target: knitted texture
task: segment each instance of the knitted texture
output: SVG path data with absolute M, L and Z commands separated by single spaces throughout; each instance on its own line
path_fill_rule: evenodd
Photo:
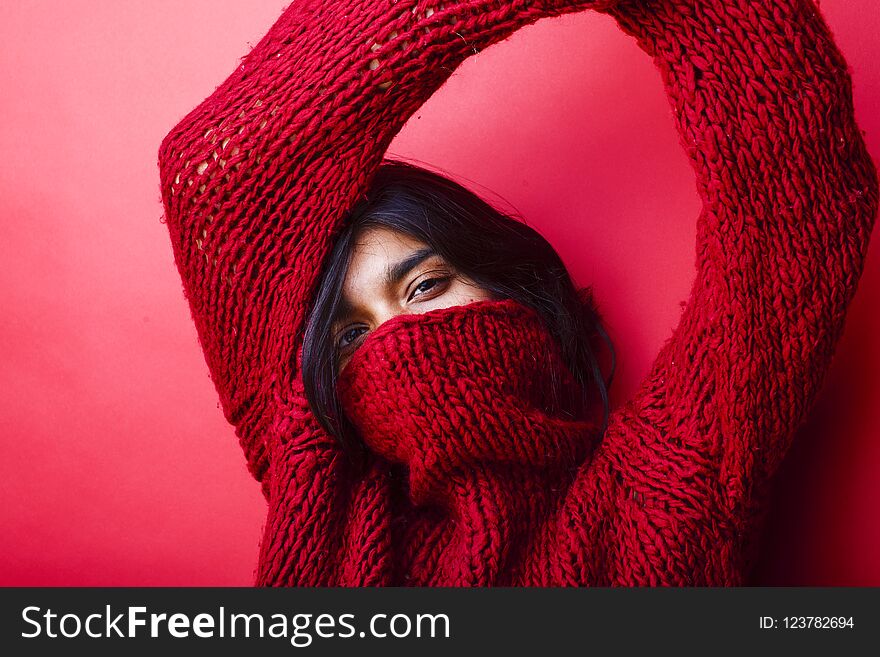
M 212 379 L 269 506 L 255 582 L 266 585 L 739 585 L 748 573 L 769 482 L 821 387 L 860 277 L 878 204 L 877 175 L 853 116 L 850 74 L 812 0 L 644 0 L 568 1 L 298 0 L 292 3 L 232 75 L 172 130 L 159 148 L 161 190 L 175 258 Z M 682 316 L 632 399 L 613 413 L 604 435 L 565 403 L 574 384 L 537 313 L 510 300 L 491 301 L 392 319 L 367 337 L 340 378 L 338 392 L 368 451 L 360 468 L 311 415 L 300 378 L 302 333 L 323 263 L 349 210 L 364 195 L 394 135 L 465 59 L 542 18 L 591 8 L 608 14 L 652 57 L 664 83 L 681 141 L 695 172 L 702 209 L 697 220 L 696 275 Z

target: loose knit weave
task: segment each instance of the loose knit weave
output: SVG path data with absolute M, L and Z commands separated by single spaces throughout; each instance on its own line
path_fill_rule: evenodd
M 251 473 L 261 484 L 269 506 L 255 580 L 261 585 L 742 585 L 753 555 L 768 483 L 821 387 L 861 273 L 878 202 L 877 176 L 853 116 L 850 75 L 817 8 L 810 0 L 466 0 L 295 0 L 229 78 L 172 130 L 159 149 L 161 188 L 174 254 L 203 350 L 226 417 L 234 425 Z M 537 312 L 510 300 L 488 301 L 389 320 L 367 337 L 340 378 L 338 392 L 367 449 L 363 463 L 353 462 L 311 415 L 301 380 L 302 334 L 323 264 L 348 212 L 367 190 L 393 136 L 464 60 L 536 20 L 590 8 L 606 13 L 652 57 L 664 82 L 676 128 L 694 170 L 702 208 L 697 221 L 696 274 L 687 306 L 634 397 L 613 413 L 605 433 L 552 400 L 574 384 Z

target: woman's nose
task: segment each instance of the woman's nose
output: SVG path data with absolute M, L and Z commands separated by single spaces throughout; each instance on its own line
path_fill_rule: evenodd
M 392 303 L 382 303 L 374 309 L 373 317 L 377 327 L 396 316 L 403 314 L 407 312 L 400 304 Z

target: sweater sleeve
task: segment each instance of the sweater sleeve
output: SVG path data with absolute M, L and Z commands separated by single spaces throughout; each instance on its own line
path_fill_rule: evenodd
M 748 522 L 759 513 L 760 499 L 822 385 L 861 274 L 878 203 L 878 178 L 853 115 L 850 72 L 816 6 L 809 0 L 780 0 L 769 4 L 742 0 L 642 0 L 621 3 L 610 13 L 654 60 L 662 75 L 682 144 L 694 169 L 702 207 L 697 223 L 696 276 L 679 324 L 661 350 L 634 398 L 612 416 L 606 436 L 592 463 L 580 473 L 573 495 L 581 500 L 588 490 L 615 490 L 605 498 L 612 523 L 607 547 L 617 565 L 649 562 L 660 555 L 700 546 L 717 565 L 731 561 L 720 546 L 682 536 L 701 527 L 710 535 L 745 536 Z M 620 574 L 621 581 L 654 581 L 646 571 Z M 667 564 L 656 564 L 653 573 L 671 571 Z M 624 544 L 627 537 L 639 536 L 639 546 Z M 639 550 L 641 562 L 624 553 Z
M 366 191 L 388 145 L 409 117 L 437 90 L 463 60 L 542 17 L 584 9 L 611 7 L 617 0 L 471 0 L 445 3 L 432 0 L 295 0 L 228 78 L 172 129 L 160 145 L 159 160 L 162 199 L 176 263 L 204 355 L 227 421 L 234 425 L 251 473 L 262 482 L 269 465 L 267 441 L 280 404 L 292 408 L 303 426 L 315 426 L 308 418 L 299 373 L 301 338 L 320 267 L 347 212 Z

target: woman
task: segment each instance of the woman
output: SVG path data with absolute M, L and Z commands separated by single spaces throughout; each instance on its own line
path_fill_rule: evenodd
M 582 404 L 580 412 L 587 412 L 591 406 L 588 392 L 593 387 L 607 419 L 610 376 L 605 381 L 598 362 L 599 338 L 607 343 L 613 369 L 614 351 L 600 321 L 589 288 L 578 292 L 557 252 L 537 231 L 504 215 L 464 187 L 443 176 L 405 162 L 388 160 L 378 170 L 366 198 L 350 213 L 325 265 L 304 337 L 302 366 L 304 389 L 314 415 L 325 429 L 351 450 L 360 447 L 354 428 L 347 422 L 334 387 L 339 374 L 368 334 L 390 318 L 487 300 L 514 299 L 538 311 L 562 349 L 567 367 L 579 382 L 578 400 L 568 400 L 568 404 Z
M 854 119 L 847 66 L 811 0 L 781 0 L 766 6 L 746 0 L 471 0 L 464 2 L 316 0 L 293 3 L 232 75 L 165 138 L 160 151 L 162 193 L 177 263 L 208 364 L 227 415 L 270 504 L 256 580 L 261 585 L 741 585 L 752 555 L 767 486 L 820 387 L 857 285 L 877 208 L 877 176 Z M 540 18 L 587 8 L 608 12 L 650 54 L 661 72 L 703 204 L 697 227 L 696 277 L 682 318 L 633 399 L 610 415 L 606 431 L 580 404 L 586 393 L 584 370 L 542 312 L 515 297 L 470 299 L 462 287 L 455 303 L 421 312 L 379 312 L 375 295 L 360 294 L 361 323 L 367 332 L 347 357 L 332 388 L 318 382 L 330 363 L 316 346 L 346 319 L 326 314 L 325 295 L 339 293 L 355 306 L 354 269 L 339 267 L 332 285 L 333 248 L 372 189 L 386 148 L 399 129 L 464 59 Z M 339 414 L 318 399 L 336 393 Z M 398 235 L 384 234 L 378 244 L 387 250 Z M 357 440 L 343 442 L 346 422 Z M 355 241 L 352 258 L 365 250 Z

